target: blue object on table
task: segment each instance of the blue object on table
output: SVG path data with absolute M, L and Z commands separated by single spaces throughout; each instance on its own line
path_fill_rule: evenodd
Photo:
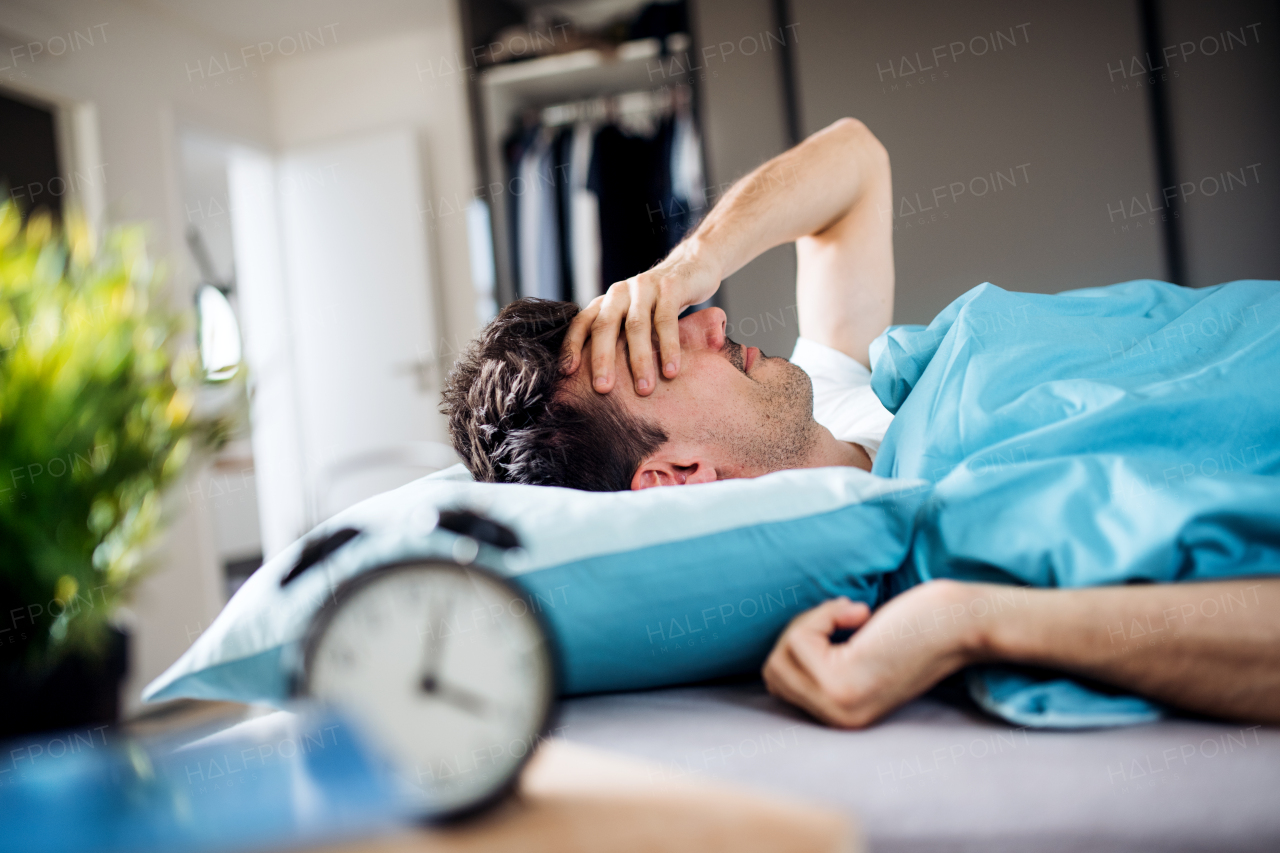
M 105 728 L 46 734 L 5 744 L 0 758 L 0 848 L 23 853 L 177 853 L 269 848 L 323 842 L 380 831 L 403 824 L 412 814 L 408 801 L 396 791 L 378 759 L 372 758 L 349 725 L 328 713 L 313 711 L 297 717 L 294 725 L 269 737 L 240 736 L 176 749 L 173 740 L 137 740 L 109 737 Z

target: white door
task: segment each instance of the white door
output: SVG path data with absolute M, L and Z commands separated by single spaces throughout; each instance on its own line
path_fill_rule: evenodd
M 295 482 L 259 482 L 260 500 L 300 500 L 307 527 L 364 498 L 412 480 L 431 468 L 450 464 L 441 416 L 437 412 L 440 389 L 438 360 L 432 346 L 438 339 L 434 285 L 426 225 L 421 216 L 425 192 L 416 137 L 411 130 L 397 130 L 285 151 L 277 160 L 273 176 L 278 204 L 281 287 L 273 330 L 246 316 L 246 349 L 253 369 L 254 340 L 275 333 L 288 339 L 292 393 L 276 384 L 273 401 L 255 401 L 255 456 L 274 453 L 299 458 L 301 471 L 293 475 Z M 275 447 L 258 446 L 259 410 L 294 408 L 293 426 L 271 430 Z M 264 551 L 269 555 L 304 531 L 281 529 L 272 534 L 264 529 Z M 264 342 L 258 351 L 281 350 Z M 284 446 L 292 433 L 297 447 Z

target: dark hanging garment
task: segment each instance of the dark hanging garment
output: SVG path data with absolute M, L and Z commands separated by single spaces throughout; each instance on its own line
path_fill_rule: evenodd
M 667 212 L 669 226 L 668 235 L 668 247 L 673 249 L 686 233 L 698 224 L 707 207 L 705 181 L 702 169 L 702 151 L 697 131 L 690 113 L 677 111 L 672 123 L 672 136 L 671 155 L 668 166 L 671 179 L 672 200 Z
M 653 2 L 644 6 L 628 28 L 627 38 L 631 40 L 649 38 L 658 38 L 663 39 L 670 34 L 680 32 L 688 32 L 687 9 L 686 2 Z
M 661 225 L 664 242 L 663 257 L 680 242 L 691 224 L 690 213 L 686 199 L 679 198 L 676 192 L 673 165 L 676 153 L 676 122 L 672 116 L 663 117 L 656 139 L 657 147 L 657 160 L 652 177 L 652 190 L 661 202 Z
M 516 201 L 518 206 L 519 248 L 517 261 L 520 267 L 521 296 L 558 300 L 561 295 L 561 267 L 554 157 L 555 134 L 549 129 L 539 129 L 521 161 L 522 191 Z
M 555 185 L 560 267 L 559 290 L 558 300 L 573 301 L 572 263 L 572 243 L 571 238 L 572 214 L 571 160 L 573 141 L 573 126 L 569 125 L 559 131 L 553 144 L 553 174 Z
M 524 292 L 519 269 L 520 248 L 519 233 L 519 209 L 518 198 L 523 189 L 524 178 L 520 173 L 520 167 L 525 151 L 534 138 L 537 130 L 518 129 L 509 137 L 504 145 L 504 157 L 506 169 L 507 215 L 507 224 L 510 242 L 511 274 L 516 295 Z
M 655 177 L 658 172 L 667 173 L 667 165 L 662 162 L 660 137 L 647 138 L 630 135 L 610 124 L 601 129 L 596 138 L 588 185 L 598 198 L 599 206 L 601 253 L 601 286 L 604 291 L 614 282 L 624 280 L 650 268 L 665 256 L 667 241 L 663 217 L 663 180 Z
M 570 265 L 573 285 L 572 292 L 574 301 L 584 307 L 601 292 L 599 217 L 598 199 L 588 185 L 595 135 L 598 128 L 592 121 L 580 120 L 572 127 L 570 145 L 569 192 L 570 196 Z

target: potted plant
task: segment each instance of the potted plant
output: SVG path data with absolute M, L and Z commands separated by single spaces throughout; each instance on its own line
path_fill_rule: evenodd
M 0 736 L 109 721 L 118 715 L 119 686 L 125 674 L 126 636 L 111 624 L 114 612 L 147 569 L 146 549 L 163 524 L 162 492 L 181 477 L 196 456 L 223 443 L 231 426 L 230 418 L 206 416 L 193 412 L 202 376 L 195 352 L 183 350 L 184 316 L 168 307 L 160 273 L 148 258 L 141 228 L 112 229 L 98 244 L 81 218 L 69 213 L 64 227 L 38 212 L 25 223 L 12 201 L 0 202 L 0 696 Z

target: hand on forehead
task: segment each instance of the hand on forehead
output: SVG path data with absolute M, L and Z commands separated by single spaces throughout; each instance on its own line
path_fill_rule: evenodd
M 626 338 L 621 336 L 617 338 L 615 349 L 615 365 L 619 371 L 625 369 L 630 381 L 616 382 L 606 393 L 593 388 L 592 375 L 585 359 L 581 360 L 575 370 L 569 374 L 569 380 L 576 392 L 585 393 L 589 391 L 605 396 L 620 394 L 632 397 L 639 397 L 635 389 L 634 374 L 632 367 L 630 344 Z M 653 351 L 649 354 L 655 366 L 658 359 L 657 333 L 655 331 L 652 335 Z M 590 334 L 584 344 L 584 348 L 589 348 L 592 342 Z

